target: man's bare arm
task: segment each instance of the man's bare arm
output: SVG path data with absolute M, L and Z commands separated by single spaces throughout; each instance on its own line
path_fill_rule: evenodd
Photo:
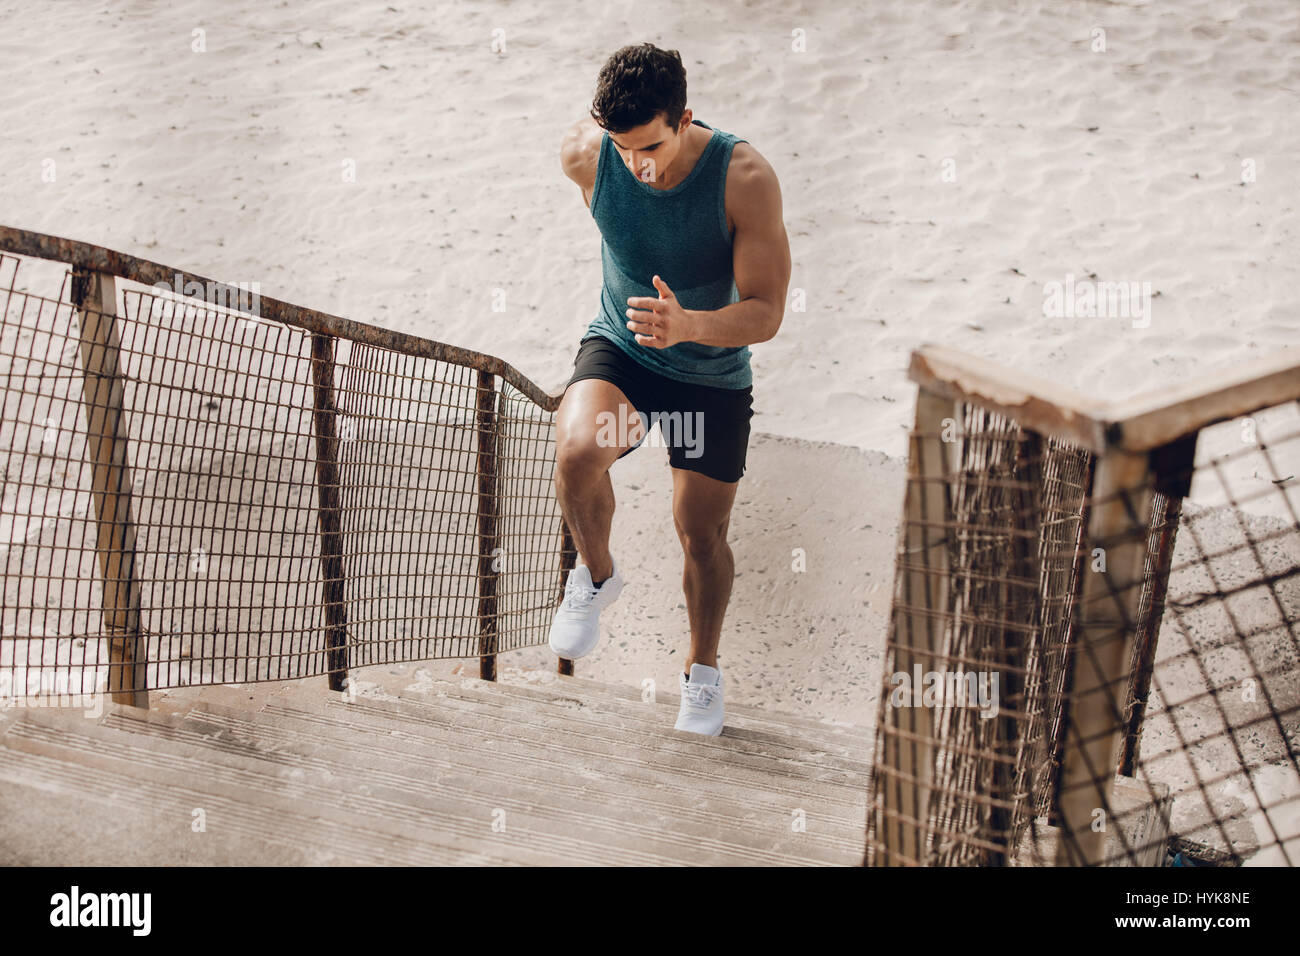
M 712 311 L 686 310 L 689 322 L 686 340 L 717 347 L 736 347 L 767 341 L 776 335 L 782 321 L 791 271 L 791 257 L 784 223 L 781 192 L 776 173 L 755 149 L 743 143 L 734 146 L 727 184 L 727 207 L 736 222 L 733 240 L 733 273 L 740 301 Z
M 585 202 L 589 207 L 598 161 L 602 130 L 589 116 L 572 125 L 566 133 L 561 145 L 561 165 L 566 176 L 579 185 Z

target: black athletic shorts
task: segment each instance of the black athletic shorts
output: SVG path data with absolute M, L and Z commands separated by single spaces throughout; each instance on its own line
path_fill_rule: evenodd
M 646 368 L 605 337 L 593 334 L 582 340 L 574 362 L 574 372 L 566 386 L 582 379 L 600 379 L 618 386 L 647 427 L 642 439 L 618 456 L 622 457 L 641 446 L 656 420 L 661 430 L 654 440 L 668 446 L 671 467 L 697 472 L 724 482 L 737 482 L 744 473 L 752 415 L 752 385 L 741 389 L 716 388 L 670 379 Z

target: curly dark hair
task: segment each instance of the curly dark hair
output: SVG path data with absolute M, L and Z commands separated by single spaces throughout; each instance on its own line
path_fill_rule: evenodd
M 662 50 L 649 42 L 622 47 L 610 56 L 599 73 L 597 89 L 590 115 L 605 130 L 612 133 L 623 133 L 652 121 L 658 113 L 664 113 L 667 125 L 675 129 L 679 124 L 686 105 L 686 73 L 678 50 Z

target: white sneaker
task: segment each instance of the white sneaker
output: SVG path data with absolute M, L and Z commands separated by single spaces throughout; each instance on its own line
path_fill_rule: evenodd
M 566 585 L 565 597 L 554 618 L 549 633 L 549 645 L 560 658 L 575 660 L 585 656 L 595 649 L 599 641 L 599 613 L 617 598 L 624 584 L 615 561 L 610 576 L 598 587 L 594 586 L 589 568 L 580 563 L 570 571 Z
M 689 681 L 683 672 L 678 674 L 681 697 L 680 707 L 675 729 L 711 736 L 720 736 L 724 722 L 723 690 L 720 670 L 694 662 Z

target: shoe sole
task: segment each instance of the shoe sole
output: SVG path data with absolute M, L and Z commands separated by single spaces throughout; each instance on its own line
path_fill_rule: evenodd
M 548 641 L 548 645 L 552 652 L 562 659 L 576 661 L 584 658 L 590 655 L 600 645 L 599 640 L 588 650 L 577 654 L 567 651 L 560 650 Z
M 716 733 L 706 733 L 702 731 L 693 731 L 675 727 L 674 729 L 680 732 L 689 733 L 699 736 L 703 736 L 716 737 L 721 736 L 723 728 L 725 729 L 725 724 L 724 727 L 719 729 Z

